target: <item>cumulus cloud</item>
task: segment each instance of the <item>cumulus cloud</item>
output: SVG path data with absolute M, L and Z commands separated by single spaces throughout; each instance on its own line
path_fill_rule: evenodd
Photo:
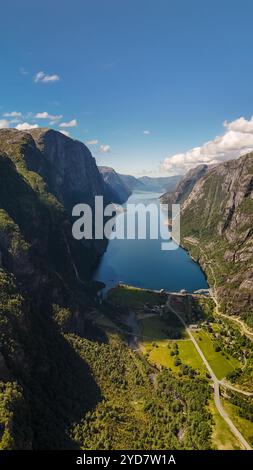
M 225 132 L 220 136 L 215 137 L 214 139 L 205 143 L 201 146 L 193 148 L 185 152 L 170 156 L 165 159 L 162 165 L 163 169 L 172 173 L 184 173 L 198 164 L 214 164 L 236 158 L 253 150 L 253 115 L 250 120 L 248 120 L 242 117 L 231 122 L 225 121 L 224 124 Z
M 236 132 L 249 133 L 253 133 L 253 115 L 250 120 L 248 120 L 243 117 L 241 117 L 231 122 L 226 121 L 225 120 L 224 125 L 228 130 Z
M 150 133 L 150 131 L 148 130 L 144 130 L 143 133 L 145 135 L 149 135 Z
M 110 145 L 106 144 L 101 144 L 99 148 L 102 153 L 109 153 L 111 149 Z
M 0 119 L 0 129 L 3 128 L 8 128 L 9 126 L 9 121 L 5 119 Z
M 55 122 L 56 121 L 60 120 L 63 116 L 61 115 L 54 115 L 47 113 L 49 112 L 43 111 L 45 112 L 40 112 L 35 115 L 36 118 L 39 119 L 47 119 Z
M 43 72 L 44 71 L 39 71 L 34 77 L 34 82 L 37 83 L 50 83 L 55 82 L 60 80 L 60 79 L 59 75 L 55 74 L 50 75 Z
M 5 117 L 19 118 L 22 117 L 22 113 L 21 112 L 13 111 L 11 112 L 7 112 L 2 115 Z
M 18 130 L 27 130 L 34 129 L 39 127 L 38 124 L 30 124 L 26 122 L 19 124 L 16 126 L 17 131 Z
M 64 135 L 68 137 L 70 137 L 70 132 L 65 130 L 60 130 L 60 132 Z
M 59 127 L 64 128 L 76 127 L 77 125 L 77 121 L 78 120 L 74 119 L 68 122 L 64 122 L 59 125 Z
M 94 139 L 92 140 L 90 140 L 85 143 L 88 145 L 97 145 L 98 144 L 98 140 Z

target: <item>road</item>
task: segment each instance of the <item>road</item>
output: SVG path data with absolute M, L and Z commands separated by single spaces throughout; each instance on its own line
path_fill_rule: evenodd
M 217 286 L 216 277 L 213 268 L 211 264 L 211 261 L 203 249 L 199 244 L 199 240 L 192 238 L 194 237 L 185 237 L 185 241 L 189 243 L 194 245 L 198 245 L 198 247 L 201 253 L 205 259 L 210 270 L 212 274 L 213 280 L 213 286 L 211 290 L 210 288 L 210 293 L 215 303 L 216 307 L 216 311 L 217 315 L 221 316 L 228 319 L 228 320 L 236 322 L 241 328 L 242 332 L 252 341 L 253 341 L 253 331 L 248 329 L 244 322 L 240 319 L 237 317 L 231 316 L 220 312 L 219 308 L 219 304 L 217 299 L 216 290 L 216 284 Z
M 214 385 L 214 398 L 216 407 L 219 413 L 228 425 L 232 432 L 242 445 L 244 449 L 248 450 L 252 450 L 249 444 L 236 427 L 224 409 L 221 401 L 220 392 L 220 382 L 217 378 L 212 369 L 210 365 L 199 346 L 192 333 L 181 316 L 171 305 L 168 299 L 167 305 L 170 310 L 174 313 L 183 325 L 193 343 L 195 347 L 206 367 L 210 375 Z
M 224 379 L 219 381 L 219 384 L 225 388 L 227 388 L 238 393 L 240 393 L 246 396 L 253 396 L 253 392 L 249 392 L 244 390 L 242 390 L 228 383 L 227 383 Z

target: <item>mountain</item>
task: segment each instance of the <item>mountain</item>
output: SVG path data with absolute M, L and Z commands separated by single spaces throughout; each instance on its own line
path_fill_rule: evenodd
M 111 192 L 111 199 L 115 202 L 121 204 L 123 204 L 128 198 L 131 194 L 131 190 L 129 188 L 124 182 L 120 176 L 116 172 L 113 168 L 108 167 L 104 166 L 100 166 L 99 169 L 107 188 L 109 187 Z
M 0 450 L 73 449 L 136 449 L 167 448 L 179 449 L 183 447 L 199 449 L 210 448 L 211 425 L 208 421 L 203 429 L 202 420 L 209 421 L 209 412 L 206 407 L 210 393 L 208 383 L 197 377 L 186 375 L 182 381 L 169 370 L 156 371 L 155 388 L 153 379 L 154 367 L 129 347 L 126 320 L 126 308 L 109 301 L 98 303 L 95 297 L 97 286 L 90 280 L 92 267 L 98 256 L 94 242 L 77 242 L 72 236 L 70 211 L 72 203 L 93 201 L 93 196 L 99 193 L 107 197 L 107 188 L 91 155 L 82 144 L 50 130 L 23 132 L 9 129 L 0 131 Z M 155 298 L 159 305 L 164 304 L 164 295 L 157 293 Z M 77 182 L 75 186 L 75 171 L 83 174 L 81 179 L 77 173 Z M 136 404 L 145 403 L 141 410 Z M 184 433 L 179 436 L 178 429 L 183 429 Z M 144 298 L 147 305 L 147 293 Z
M 207 275 L 209 283 L 213 288 L 223 313 L 240 315 L 249 325 L 253 325 L 253 192 L 253 152 L 234 160 L 220 164 L 210 169 L 197 181 L 189 195 L 183 202 L 181 215 L 182 243 L 190 252 L 193 257 L 198 260 Z
M 67 431 L 72 423 L 78 421 L 90 407 L 94 406 L 99 398 L 99 388 L 91 375 L 87 362 L 82 360 L 64 336 L 66 332 L 99 339 L 104 335 L 95 327 L 89 317 L 96 306 L 93 298 L 98 286 L 90 280 L 92 269 L 105 245 L 96 243 L 92 240 L 76 241 L 72 235 L 71 205 L 77 202 L 92 202 L 94 195 L 101 194 L 107 198 L 103 180 L 89 151 L 84 145 L 52 130 L 40 129 L 30 132 L 23 132 L 11 129 L 1 129 L 0 134 L 0 372 L 0 449 L 73 448 L 77 445 Z
M 146 187 L 144 183 L 134 176 L 128 175 L 119 174 L 120 178 L 129 189 L 131 191 L 145 191 L 146 189 Z
M 130 195 L 134 191 L 152 191 L 159 192 L 170 191 L 174 190 L 178 182 L 182 176 L 160 177 L 154 178 L 146 176 L 138 178 L 130 175 L 125 175 L 117 173 L 112 168 L 108 167 L 98 167 L 106 183 L 110 187 L 113 192 L 111 197 L 117 198 L 117 194 L 120 203 L 125 202 Z
M 145 190 L 148 191 L 155 191 L 159 192 L 172 191 L 176 188 L 177 183 L 180 181 L 181 177 L 180 175 L 174 175 L 176 176 L 160 177 L 151 177 L 145 176 L 138 178 L 139 181 L 145 185 Z
M 162 195 L 160 199 L 163 204 L 167 204 L 170 206 L 173 204 L 181 204 L 185 200 L 192 190 L 197 181 L 206 173 L 208 169 L 208 165 L 200 165 L 195 168 L 188 171 L 178 184 L 175 190 L 169 191 Z M 171 214 L 170 208 L 169 212 L 170 216 Z

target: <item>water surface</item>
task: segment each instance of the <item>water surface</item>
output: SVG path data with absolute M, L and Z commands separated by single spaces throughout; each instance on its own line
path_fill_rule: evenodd
M 198 264 L 194 262 L 186 251 L 179 246 L 176 250 L 164 251 L 161 250 L 161 242 L 163 241 L 159 236 L 158 240 L 152 240 L 148 239 L 142 240 L 115 239 L 110 241 L 106 251 L 102 257 L 99 265 L 94 274 L 94 279 L 99 280 L 105 283 L 107 289 L 112 287 L 120 282 L 138 287 L 154 289 L 164 289 L 170 291 L 176 291 L 184 289 L 190 292 L 199 289 L 204 289 L 208 287 L 205 277 Z M 158 198 L 161 194 L 148 192 L 134 192 L 126 203 L 137 203 L 141 202 L 145 204 L 152 203 L 159 204 Z M 126 213 L 123 213 L 118 216 L 118 223 L 126 223 Z M 166 224 L 166 212 L 162 216 Z

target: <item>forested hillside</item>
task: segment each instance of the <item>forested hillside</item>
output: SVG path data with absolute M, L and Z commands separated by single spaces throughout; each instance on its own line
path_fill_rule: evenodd
M 151 381 L 152 370 L 146 361 L 132 353 L 125 339 L 119 334 L 112 335 L 102 326 L 95 325 L 93 319 L 101 310 L 94 300 L 97 284 L 90 282 L 90 273 L 99 253 L 97 245 L 74 241 L 71 232 L 70 205 L 82 198 L 82 202 L 89 201 L 95 193 L 103 193 L 105 187 L 95 164 L 83 145 L 53 131 L 19 132 L 15 130 L 1 130 L 0 135 L 0 386 L 0 449 L 114 448 L 209 448 L 211 430 L 206 406 L 210 391 L 206 380 L 186 377 L 180 382 L 167 371 L 159 373 L 156 388 Z M 82 164 L 87 179 L 95 178 L 95 182 L 79 180 L 79 193 L 75 192 L 73 168 L 65 169 L 69 158 L 78 160 L 77 174 Z M 205 414 L 207 423 L 200 423 Z
M 182 227 L 183 243 L 200 263 L 207 274 L 210 285 L 214 288 L 222 310 L 228 314 L 239 314 L 249 325 L 253 325 L 253 216 L 253 154 L 249 153 L 243 157 L 218 165 L 211 169 L 196 183 L 191 192 L 182 205 Z

